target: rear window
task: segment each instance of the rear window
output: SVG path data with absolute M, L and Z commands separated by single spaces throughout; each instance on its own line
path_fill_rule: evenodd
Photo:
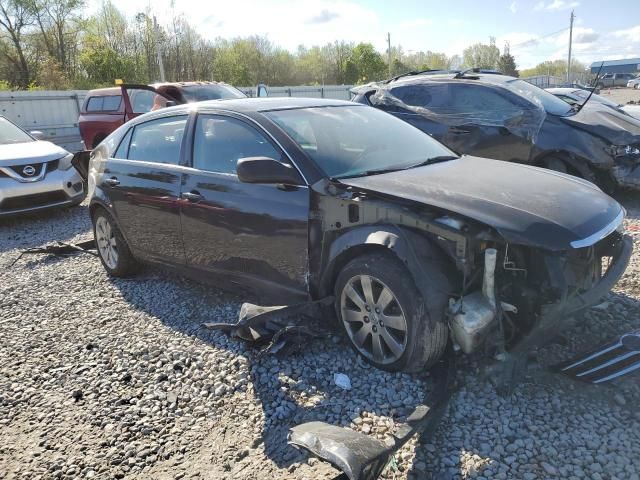
M 89 112 L 110 112 L 117 111 L 120 109 L 122 98 L 120 95 L 114 95 L 112 96 L 102 96 L 90 97 L 87 102 L 86 111 Z

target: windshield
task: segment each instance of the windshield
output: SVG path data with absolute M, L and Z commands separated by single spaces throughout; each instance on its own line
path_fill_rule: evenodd
M 380 170 L 393 170 L 407 168 L 435 158 L 456 158 L 454 153 L 422 131 L 395 117 L 380 110 L 365 106 L 331 106 L 266 112 L 267 116 L 288 133 L 291 138 L 296 141 L 329 177 L 335 178 L 364 175 Z
M 30 142 L 35 140 L 29 135 L 21 129 L 6 119 L 7 118 L 0 117 L 0 145 L 12 144 L 19 143 Z
M 571 114 L 574 112 L 571 106 L 551 93 L 522 80 L 516 79 L 507 82 L 507 85 L 515 91 L 528 99 L 533 98 L 537 99 L 542 105 L 547 113 L 564 116 Z
M 182 87 L 182 91 L 186 101 L 190 103 L 199 101 L 225 99 L 245 98 L 247 96 L 239 90 L 229 85 L 191 85 Z

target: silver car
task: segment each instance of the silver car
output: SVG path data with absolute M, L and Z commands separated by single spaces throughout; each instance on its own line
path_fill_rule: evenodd
M 632 79 L 627 82 L 627 87 L 630 88 L 639 89 L 640 87 L 640 77 L 637 77 Z
M 0 217 L 34 211 L 54 207 L 70 206 L 80 203 L 84 197 L 84 191 L 82 179 L 71 163 L 73 155 L 62 148 L 50 142 L 37 139 L 0 115 Z

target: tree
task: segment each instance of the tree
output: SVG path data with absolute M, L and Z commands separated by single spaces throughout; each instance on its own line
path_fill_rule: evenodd
M 519 72 L 516 68 L 515 58 L 509 53 L 507 52 L 499 57 L 497 64 L 497 70 L 506 75 L 517 77 L 519 76 Z
M 381 55 L 375 49 L 371 43 L 360 43 L 354 47 L 351 57 L 351 60 L 358 73 L 357 83 L 365 83 L 383 78 L 385 75 L 387 67 Z
M 495 40 L 492 36 L 489 45 L 478 43 L 466 48 L 463 52 L 463 66 L 470 68 L 496 69 L 500 52 L 495 44 Z
M 0 0 L 0 27 L 4 30 L 3 41 L 0 45 L 4 58 L 10 62 L 16 70 L 16 75 L 15 82 L 22 88 L 27 88 L 31 81 L 31 73 L 30 66 L 27 60 L 26 47 L 23 37 L 26 30 L 34 24 L 34 5 L 28 0 Z
M 63 72 L 70 72 L 70 66 L 69 50 L 77 44 L 77 40 L 79 27 L 80 11 L 84 4 L 82 0 L 35 0 L 34 9 L 35 20 L 40 31 L 43 42 L 50 57 L 52 57 Z
M 547 61 L 540 63 L 535 67 L 523 70 L 520 72 L 521 76 L 526 77 L 541 75 L 548 75 L 562 77 L 566 76 L 567 66 L 567 60 L 555 60 L 553 61 Z M 571 70 L 572 73 L 585 73 L 587 66 L 576 59 L 572 59 Z

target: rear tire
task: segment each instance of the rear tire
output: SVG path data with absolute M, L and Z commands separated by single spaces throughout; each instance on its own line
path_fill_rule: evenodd
M 350 261 L 339 274 L 335 285 L 336 313 L 354 350 L 369 363 L 382 370 L 413 372 L 427 368 L 437 362 L 444 352 L 448 341 L 448 328 L 445 321 L 445 311 L 435 319 L 431 317 L 424 299 L 407 268 L 397 259 L 388 253 L 376 253 L 359 256 Z
M 126 277 L 136 273 L 139 268 L 139 264 L 132 254 L 121 232 L 113 218 L 104 208 L 99 208 L 92 214 L 94 237 L 99 257 L 108 274 L 115 277 Z

